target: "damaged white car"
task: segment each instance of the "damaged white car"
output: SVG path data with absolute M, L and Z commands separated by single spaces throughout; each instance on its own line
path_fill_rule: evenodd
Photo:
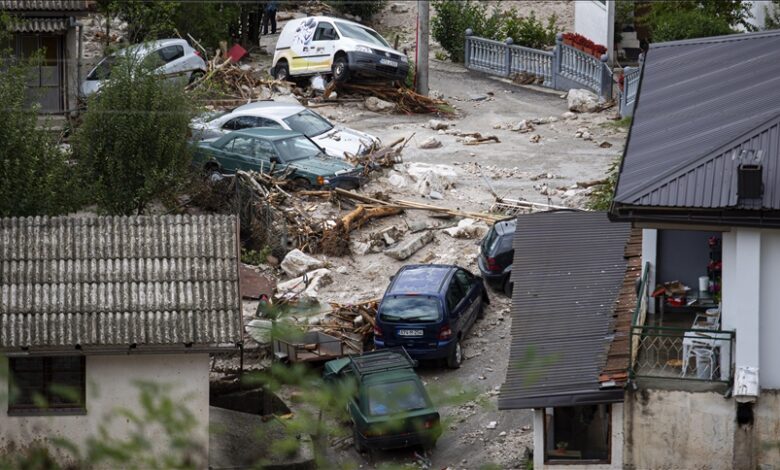
M 345 153 L 356 155 L 362 154 L 381 143 L 377 137 L 352 129 L 335 125 L 322 116 L 300 105 L 270 101 L 260 101 L 241 106 L 225 113 L 211 113 L 192 120 L 191 127 L 194 138 L 198 140 L 213 138 L 236 130 L 261 127 L 291 130 L 304 134 L 325 150 L 328 155 L 339 158 L 345 158 Z

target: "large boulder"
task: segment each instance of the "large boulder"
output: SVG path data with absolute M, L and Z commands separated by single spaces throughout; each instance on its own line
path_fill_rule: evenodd
M 573 89 L 568 92 L 567 98 L 568 108 L 570 111 L 582 113 L 589 112 L 587 113 L 597 112 L 599 109 L 599 103 L 598 96 L 588 90 L 582 89 Z
M 442 147 L 442 143 L 436 138 L 432 136 L 427 138 L 417 146 L 421 149 L 433 149 Z
M 458 179 L 458 175 L 454 167 L 447 165 L 415 162 L 407 164 L 406 171 L 415 182 L 415 188 L 421 196 L 428 196 L 433 192 L 443 195 L 447 189 L 454 187 Z
M 321 268 L 307 273 L 300 277 L 294 278 L 278 284 L 277 289 L 278 292 L 276 296 L 282 298 L 293 298 L 297 296 L 307 299 L 316 300 L 318 295 L 318 289 L 332 283 L 332 274 L 330 270 L 325 268 Z
M 379 99 L 379 98 L 371 96 L 365 100 L 365 106 L 369 111 L 378 112 L 388 112 L 394 110 L 396 106 L 394 103 Z
M 281 269 L 289 276 L 296 277 L 313 270 L 325 267 L 324 262 L 318 259 L 304 253 L 298 249 L 294 249 L 287 254 L 281 263 Z
M 400 261 L 407 259 L 434 239 L 434 234 L 430 231 L 426 231 L 413 236 L 409 237 L 384 251 L 386 255 L 391 257 Z
M 483 222 L 468 218 L 464 218 L 458 222 L 457 226 L 442 230 L 453 238 L 481 238 L 488 230 L 488 226 Z

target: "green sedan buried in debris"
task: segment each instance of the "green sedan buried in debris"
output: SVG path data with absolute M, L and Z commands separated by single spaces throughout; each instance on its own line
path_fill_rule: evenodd
M 197 142 L 193 160 L 196 166 L 215 176 L 222 174 L 231 174 L 237 171 L 256 171 L 291 180 L 297 188 L 339 187 L 347 189 L 353 189 L 360 186 L 363 172 L 361 167 L 356 167 L 342 160 L 327 156 L 324 151 L 304 135 L 293 131 L 264 128 L 250 128 L 229 133 L 219 138 Z

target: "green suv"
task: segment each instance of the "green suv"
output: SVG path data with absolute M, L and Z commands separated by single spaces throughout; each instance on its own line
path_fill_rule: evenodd
M 255 171 L 289 179 L 299 188 L 330 187 L 339 187 L 347 189 L 357 188 L 361 183 L 362 168 L 354 166 L 344 161 L 327 156 L 322 149 L 304 135 L 293 131 L 267 128 L 250 128 L 229 133 L 219 138 L 201 141 L 196 144 L 193 160 L 194 164 L 209 173 L 234 173 L 239 170 L 248 171 Z
M 442 433 L 439 414 L 434 407 L 419 377 L 414 371 L 415 363 L 403 348 L 392 348 L 330 361 L 325 364 L 323 374 L 325 380 L 353 380 L 356 384 L 355 392 L 348 402 L 348 410 L 353 422 L 353 433 L 355 448 L 360 452 L 369 449 L 389 449 L 420 445 L 426 448 L 432 448 Z

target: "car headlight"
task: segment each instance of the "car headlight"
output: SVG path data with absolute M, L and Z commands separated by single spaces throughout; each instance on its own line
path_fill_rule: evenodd
M 409 61 L 408 57 L 405 55 L 401 55 L 401 62 L 406 63 L 410 62 Z
M 356 45 L 355 50 L 359 52 L 369 53 L 373 53 L 373 51 L 371 48 L 364 46 L 357 46 Z
M 319 176 L 318 175 L 317 180 L 318 185 L 324 185 L 329 184 L 329 180 L 323 177 L 323 176 Z

